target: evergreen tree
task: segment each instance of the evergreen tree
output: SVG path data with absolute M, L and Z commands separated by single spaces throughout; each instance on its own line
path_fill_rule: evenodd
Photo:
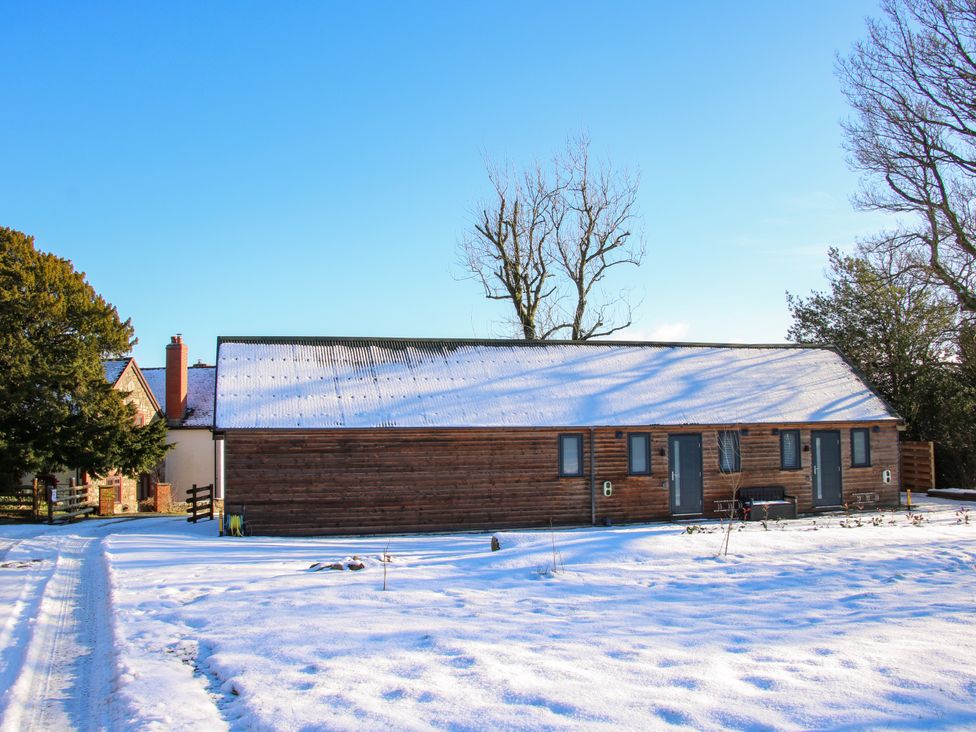
M 930 393 L 930 407 L 926 412 L 930 422 L 921 426 L 922 437 L 936 442 L 936 466 L 939 485 L 950 487 L 976 487 L 976 327 L 971 323 L 964 323 L 959 332 L 957 359 L 945 364 L 938 382 L 933 384 Z
M 98 474 L 113 468 L 132 474 L 153 468 L 165 453 L 165 425 L 158 420 L 141 428 L 134 424 L 134 408 L 106 381 L 101 360 L 126 354 L 134 344 L 132 323 L 121 321 L 115 308 L 100 297 L 69 261 L 35 249 L 33 237 L 0 226 L 0 485 L 15 483 L 23 474 L 75 468 Z
M 905 420 L 907 438 L 936 442 L 941 483 L 970 484 L 976 479 L 976 461 L 970 455 L 976 443 L 976 348 L 971 329 L 960 324 L 959 308 L 947 291 L 916 277 L 896 259 L 897 251 L 852 257 L 830 249 L 829 292 L 814 292 L 807 299 L 786 294 L 793 321 L 786 337 L 795 342 L 831 343 L 840 349 Z

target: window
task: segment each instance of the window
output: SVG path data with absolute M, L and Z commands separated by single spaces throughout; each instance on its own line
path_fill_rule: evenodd
M 800 430 L 781 430 L 780 436 L 781 470 L 797 470 L 801 468 L 800 447 Z
M 649 475 L 651 472 L 650 453 L 650 433 L 628 433 L 628 473 L 631 475 Z
M 583 475 L 583 436 L 578 434 L 565 434 L 559 436 L 559 476 L 579 476 Z
M 870 442 L 868 429 L 851 429 L 851 463 L 852 467 L 866 467 L 870 466 Z
M 719 459 L 719 468 L 722 473 L 737 472 L 741 470 L 739 432 L 737 431 L 718 431 L 718 437 Z

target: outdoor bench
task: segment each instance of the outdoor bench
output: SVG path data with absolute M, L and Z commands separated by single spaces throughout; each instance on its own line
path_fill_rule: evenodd
M 781 486 L 742 487 L 737 494 L 741 503 L 744 520 L 789 519 L 795 519 L 797 515 L 796 498 L 785 494 L 785 488 Z

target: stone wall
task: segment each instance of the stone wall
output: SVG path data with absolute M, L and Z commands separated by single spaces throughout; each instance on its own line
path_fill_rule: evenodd
M 125 395 L 125 401 L 134 405 L 137 411 L 136 416 L 137 420 L 146 425 L 159 415 L 150 397 L 136 373 L 135 369 L 130 366 L 122 374 L 115 388 Z

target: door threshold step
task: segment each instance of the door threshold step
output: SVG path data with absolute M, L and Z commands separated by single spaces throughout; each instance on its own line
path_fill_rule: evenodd
M 812 512 L 842 511 L 846 509 L 843 504 L 837 504 L 839 505 L 821 506 L 816 506 L 812 507 Z

